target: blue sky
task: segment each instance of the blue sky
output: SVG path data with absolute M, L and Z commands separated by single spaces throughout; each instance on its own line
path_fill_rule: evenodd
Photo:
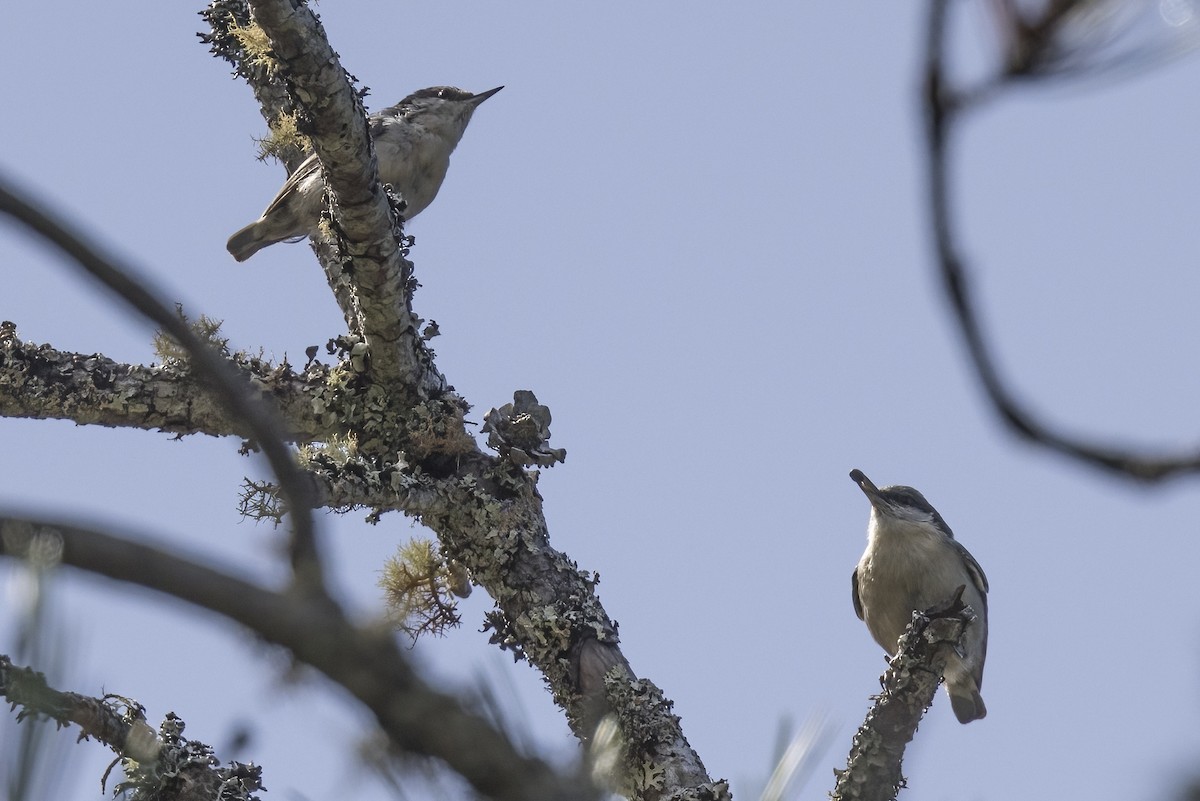
M 905 761 L 911 795 L 926 798 L 1087 797 L 1099 801 L 1167 795 L 1200 755 L 1200 601 L 1191 567 L 1200 560 L 1193 479 L 1136 487 L 1016 442 L 988 413 L 944 310 L 928 252 L 916 94 L 922 16 L 912 4 L 609 4 L 597 6 L 362 3 L 317 6 L 345 67 L 371 88 L 367 106 L 377 110 L 426 85 L 507 86 L 474 116 L 438 200 L 412 224 L 420 315 L 439 322 L 438 365 L 481 416 L 529 388 L 554 412 L 552 446 L 568 448 L 567 462 L 541 475 L 553 544 L 602 577 L 599 591 L 635 671 L 663 687 L 710 772 L 752 799 L 769 771 L 779 723 L 822 712 L 836 729 L 833 744 L 801 798 L 823 798 L 876 689 L 883 656 L 851 609 L 848 577 L 864 546 L 868 505 L 846 473 L 921 488 L 984 567 L 992 585 L 986 721 L 960 727 L 940 693 Z M 1197 60 L 1191 57 L 1134 77 L 1027 91 L 1001 100 L 969 120 L 957 145 L 959 218 L 986 326 L 1020 397 L 1069 431 L 1183 450 L 1196 440 L 1200 377 L 1188 352 L 1197 335 Z M 7 75 L 1 166 L 141 270 L 191 312 L 221 318 L 232 345 L 294 360 L 341 331 L 341 318 L 305 245 L 277 245 L 239 266 L 223 250 L 227 235 L 256 217 L 283 181 L 282 167 L 255 162 L 253 138 L 266 130 L 249 91 L 193 37 L 203 23 L 188 4 L 61 5 L 15 4 L 0 35 Z M 360 715 L 315 678 L 285 684 L 286 662 L 229 625 L 159 597 L 68 574 L 56 599 L 76 646 L 72 690 L 137 697 L 155 722 L 172 709 L 189 723 L 188 735 L 219 745 L 237 720 L 261 722 L 246 759 L 263 764 L 271 799 L 339 797 L 353 774 Z M 238 484 L 262 466 L 236 455 L 238 442 L 75 427 L 65 422 L 0 420 L 0 503 L 82 516 L 275 581 L 282 577 L 276 532 L 237 518 Z M 151 362 L 150 333 L 7 222 L 0 222 L 1 313 L 26 339 L 130 362 Z M 492 650 L 477 631 L 490 604 L 480 591 L 464 605 L 465 629 L 413 651 L 432 679 L 454 688 L 488 675 L 546 754 L 570 755 L 573 743 L 536 674 Z M 420 532 L 397 515 L 372 528 L 354 514 L 323 520 L 339 588 L 364 618 L 378 611 L 377 571 L 401 540 Z M 93 798 L 108 755 L 86 745 L 69 798 Z M 978 61 L 991 34 L 972 4 L 960 30 L 962 55 Z M 352 788 L 363 801 L 390 797 L 366 780 Z M 0 611 L 0 653 L 11 646 L 11 615 Z M 11 567 L 0 566 L 7 598 L 14 597 Z

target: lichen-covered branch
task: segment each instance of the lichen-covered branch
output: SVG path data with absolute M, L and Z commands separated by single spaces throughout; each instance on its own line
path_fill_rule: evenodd
M 455 471 L 447 476 L 415 464 L 393 464 L 374 470 L 365 459 L 338 464 L 330 457 L 317 457 L 306 464 L 316 483 L 318 496 L 331 505 L 380 511 L 398 509 L 422 521 L 438 535 L 444 554 L 467 568 L 473 581 L 486 589 L 498 605 L 487 621 L 494 643 L 526 659 L 543 673 L 557 703 L 565 710 L 574 733 L 587 742 L 606 713 L 617 716 L 623 752 L 622 771 L 616 782 L 629 797 L 652 799 L 672 797 L 672 793 L 725 784 L 712 782 L 683 734 L 679 719 L 670 712 L 671 704 L 652 683 L 637 679 L 619 648 L 616 626 L 608 617 L 595 594 L 597 579 L 550 545 L 535 475 L 508 461 L 474 450 L 457 454 Z M 525 443 L 523 451 L 510 447 L 509 452 L 547 452 L 543 446 Z M 497 429 L 509 429 L 497 419 Z
M 211 748 L 203 743 L 183 738 L 184 722 L 170 712 L 156 733 L 146 722 L 144 709 L 134 701 L 111 694 L 98 698 L 56 690 L 48 685 L 44 676 L 30 668 L 14 665 L 8 656 L 0 654 L 0 694 L 17 712 L 17 720 L 42 717 L 52 720 L 60 727 L 75 724 L 80 728 L 80 739 L 94 738 L 118 754 L 127 778 L 113 792 L 124 792 L 129 799 L 154 799 L 158 801 L 257 801 L 256 791 L 261 790 L 261 767 L 235 762 L 221 768 Z
M 831 797 L 832 801 L 888 801 L 895 798 L 903 782 L 901 766 L 905 748 L 914 736 L 919 722 L 932 702 L 942 678 L 949 649 L 961 647 L 961 638 L 966 626 L 975 617 L 971 608 L 962 603 L 960 587 L 958 595 L 940 607 L 921 613 L 915 612 L 881 681 L 883 689 L 854 738 L 846 769 L 837 772 L 837 782 Z
M 152 366 L 119 363 L 101 354 L 82 354 L 58 350 L 51 345 L 22 342 L 13 322 L 0 322 L 0 417 L 69 420 L 81 424 L 157 430 L 180 435 L 197 434 L 251 438 L 253 433 L 246 420 L 220 403 L 206 384 L 197 379 L 189 363 L 181 361 Z M 276 366 L 251 357 L 238 357 L 239 364 L 251 377 L 252 385 L 276 404 L 284 419 L 289 438 L 298 441 L 324 440 L 336 432 L 313 413 L 313 402 L 325 387 L 330 369 L 313 363 L 297 374 L 287 364 Z
M 299 112 L 279 72 L 264 33 L 254 25 L 246 0 L 215 0 L 199 12 L 209 26 L 209 30 L 197 33 L 202 43 L 208 45 L 212 54 L 227 61 L 233 68 L 233 73 L 247 82 L 259 104 L 264 119 L 273 132 L 279 130 L 282 120 L 298 121 Z M 289 172 L 294 171 L 308 156 L 308 150 L 298 139 L 287 142 L 272 142 L 269 152 L 283 162 Z

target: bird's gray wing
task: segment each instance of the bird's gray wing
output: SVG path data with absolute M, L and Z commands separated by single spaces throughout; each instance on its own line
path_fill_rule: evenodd
M 294 191 L 297 186 L 319 170 L 319 164 L 315 153 L 309 155 L 289 177 L 262 216 L 266 216 L 287 200 L 289 194 Z M 371 115 L 368 119 L 368 130 L 372 139 L 378 138 L 382 132 L 385 125 L 385 119 L 388 113 L 399 107 L 393 107 L 379 114 Z M 398 111 L 389 116 L 399 116 Z
M 979 592 L 986 606 L 986 597 L 989 590 L 988 582 L 983 570 L 971 554 L 957 540 L 950 540 L 959 553 L 975 587 Z
M 857 616 L 861 619 L 865 620 L 861 601 L 859 593 L 859 588 L 857 576 L 857 567 L 852 573 L 852 598 L 853 606 Z
M 985 625 L 987 618 L 987 593 L 989 588 L 987 578 L 979 564 L 969 552 L 957 541 L 951 540 L 959 553 L 975 588 L 978 590 L 983 609 L 976 610 L 977 614 L 981 614 Z M 975 665 L 973 673 L 977 686 L 981 687 L 984 667 L 987 650 L 986 628 L 980 644 L 977 658 L 973 660 Z
M 315 154 L 311 154 L 287 179 L 274 199 L 263 213 L 263 217 L 267 216 L 284 203 L 288 197 L 296 188 L 302 182 L 319 170 L 318 160 Z

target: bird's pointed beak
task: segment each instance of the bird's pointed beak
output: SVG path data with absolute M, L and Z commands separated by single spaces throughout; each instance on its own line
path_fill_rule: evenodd
M 859 469 L 854 469 L 849 474 L 851 479 L 855 482 L 868 498 L 873 506 L 879 506 L 877 502 L 880 498 L 880 494 L 878 489 L 874 483 Z
M 473 106 L 477 106 L 504 88 L 504 86 L 500 86 L 490 90 L 477 94 L 470 98 L 470 101 Z

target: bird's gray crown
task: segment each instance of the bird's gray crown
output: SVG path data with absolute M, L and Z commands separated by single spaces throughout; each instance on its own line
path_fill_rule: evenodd
M 452 86 L 437 86 L 419 90 L 411 94 L 400 101 L 399 106 L 415 104 L 419 100 L 433 98 L 455 101 L 464 101 L 474 97 L 474 93 Z

